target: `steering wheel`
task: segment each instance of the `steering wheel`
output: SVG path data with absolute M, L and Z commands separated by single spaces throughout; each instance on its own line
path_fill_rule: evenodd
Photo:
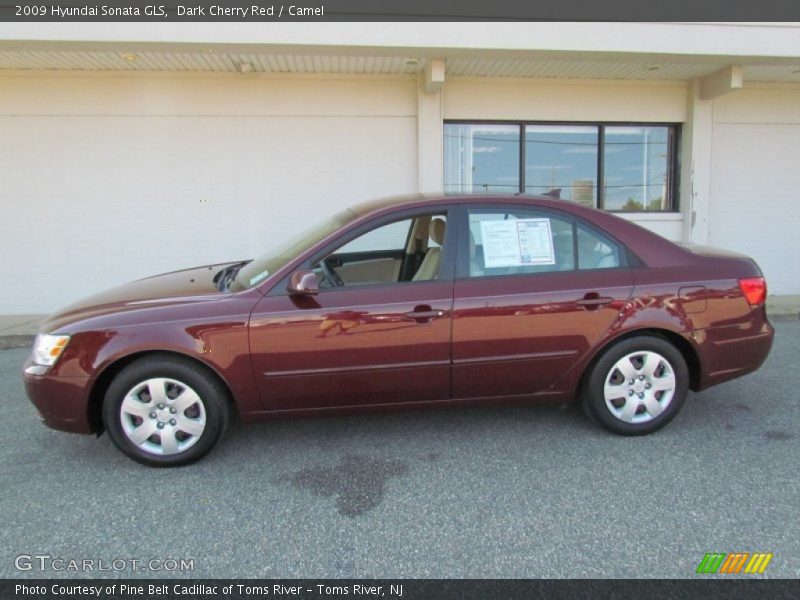
M 332 267 L 328 264 L 326 259 L 320 260 L 319 266 L 324 276 L 333 287 L 341 287 L 345 285 L 344 281 L 341 278 Z

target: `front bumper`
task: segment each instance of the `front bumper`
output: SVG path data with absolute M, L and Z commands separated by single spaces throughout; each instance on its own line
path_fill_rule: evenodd
M 25 373 L 24 378 L 25 390 L 28 397 L 35 406 L 45 424 L 52 429 L 70 432 L 88 434 L 93 432 L 89 417 L 89 377 L 61 377 L 49 373 L 42 375 L 33 375 Z M 29 359 L 24 366 L 26 370 L 32 363 Z

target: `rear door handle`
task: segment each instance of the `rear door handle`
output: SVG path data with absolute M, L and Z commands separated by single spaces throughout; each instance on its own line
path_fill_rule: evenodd
M 596 294 L 587 294 L 584 298 L 576 300 L 576 304 L 586 307 L 588 309 L 597 308 L 611 303 L 614 301 L 614 297 L 600 296 Z

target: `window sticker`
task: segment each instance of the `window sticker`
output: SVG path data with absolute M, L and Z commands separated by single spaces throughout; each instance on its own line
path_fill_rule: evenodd
M 265 270 L 251 278 L 249 281 L 250 286 L 252 286 L 258 283 L 268 277 L 269 273 L 269 272 Z
M 552 232 L 550 218 L 538 218 L 536 219 L 525 219 L 516 221 L 520 248 L 520 256 L 521 264 L 546 265 L 551 265 L 555 264 Z
M 488 221 L 480 221 L 484 262 L 486 268 L 513 267 L 528 265 L 551 265 L 555 264 L 552 232 L 549 218 L 535 218 L 531 219 Z

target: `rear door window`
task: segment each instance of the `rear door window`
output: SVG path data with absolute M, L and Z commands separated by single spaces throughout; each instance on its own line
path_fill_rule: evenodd
M 468 208 L 469 248 L 463 248 L 469 259 L 466 275 L 476 277 L 517 274 L 531 274 L 574 270 L 576 266 L 574 247 L 574 228 L 571 220 L 547 212 L 515 207 L 499 208 Z
M 625 247 L 594 227 L 580 220 L 558 212 L 510 205 L 499 207 L 486 207 L 466 206 L 467 230 L 466 240 L 460 240 L 458 277 L 482 277 L 525 274 L 536 274 L 618 268 L 627 266 Z

